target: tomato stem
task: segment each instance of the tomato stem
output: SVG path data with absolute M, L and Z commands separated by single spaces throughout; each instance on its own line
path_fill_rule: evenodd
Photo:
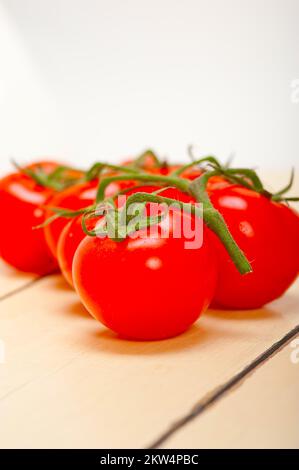
M 147 149 L 139 156 L 132 162 L 132 166 L 135 167 L 139 168 L 143 168 L 147 158 L 150 157 L 153 161 L 156 167 L 158 167 L 158 168 L 162 166 L 162 163 L 158 157 L 153 150 L 149 149 Z
M 206 173 L 191 182 L 190 189 L 196 200 L 203 204 L 203 218 L 208 227 L 216 234 L 223 244 L 239 272 L 243 275 L 252 271 L 251 266 L 246 257 L 233 238 L 221 214 L 216 210 L 211 202 L 206 190 L 208 180 L 213 176 L 219 175 L 219 171 L 215 170 Z
M 171 176 L 178 176 L 182 174 L 185 171 L 195 166 L 206 162 L 211 163 L 217 167 L 219 167 L 220 169 L 221 166 L 218 160 L 213 156 L 207 156 L 200 159 L 193 161 L 190 163 L 184 165 L 175 170 L 171 173 Z
M 99 177 L 102 172 L 103 171 L 107 169 L 113 170 L 119 172 L 132 174 L 139 173 L 140 170 L 136 168 L 116 165 L 102 162 L 95 162 L 91 167 L 86 173 L 85 177 L 86 181 L 89 181 Z
M 56 191 L 61 191 L 74 184 L 84 181 L 81 175 L 83 171 L 76 169 L 63 165 L 57 166 L 51 173 L 46 173 L 42 167 L 37 164 L 35 169 L 30 168 L 26 167 L 21 167 L 15 160 L 11 160 L 12 164 L 15 166 L 18 171 L 26 175 L 35 181 L 38 185 L 52 189 Z M 71 172 L 76 173 L 77 171 L 77 176 L 69 176 L 67 172 Z
M 206 186 L 208 181 L 211 176 L 219 175 L 223 172 L 219 169 L 205 173 L 191 183 L 183 179 L 176 175 L 167 176 L 144 173 L 125 174 L 108 177 L 100 181 L 97 192 L 96 203 L 102 202 L 105 198 L 105 190 L 110 183 L 117 181 L 130 181 L 134 180 L 148 182 L 154 182 L 165 185 L 177 187 L 179 189 L 194 196 L 197 201 L 203 204 L 203 218 L 206 223 L 218 237 L 224 245 L 234 263 L 241 274 L 246 274 L 252 270 L 249 262 L 232 237 L 226 224 L 220 213 L 213 207 L 206 190 Z M 179 202 L 170 198 L 165 198 L 157 195 L 145 193 L 136 193 L 135 195 L 128 198 L 127 203 L 135 201 L 165 202 L 169 204 L 176 202 L 186 211 L 199 215 L 197 207 L 193 204 Z M 249 171 L 247 175 L 253 180 L 256 186 L 258 186 L 259 180 Z M 214 157 L 205 157 L 205 161 L 218 164 Z
M 252 271 L 251 266 L 247 259 L 236 243 L 231 235 L 221 214 L 215 209 L 206 193 L 204 188 L 209 178 L 207 176 L 206 182 L 202 180 L 195 185 L 192 181 L 193 190 L 193 194 L 196 198 L 198 202 L 202 203 L 203 207 L 203 212 L 199 207 L 194 204 L 186 203 L 173 199 L 151 193 L 137 193 L 129 197 L 126 202 L 127 206 L 133 203 L 142 202 L 165 203 L 169 205 L 174 204 L 179 205 L 183 211 L 192 214 L 201 218 L 202 217 L 207 226 L 218 236 L 228 252 L 229 255 L 240 273 L 245 274 Z M 211 172 L 210 176 L 214 176 L 215 172 Z M 200 182 L 200 189 L 197 189 L 199 185 Z M 194 190 L 194 185 L 197 188 Z
M 135 173 L 131 175 L 118 175 L 105 178 L 100 181 L 97 192 L 96 201 L 97 203 L 105 199 L 105 191 L 108 185 L 116 181 L 142 181 L 146 182 L 151 183 L 167 184 L 169 186 L 173 186 L 185 192 L 189 193 L 189 184 L 187 181 L 180 178 L 168 176 L 157 175 L 146 173 Z

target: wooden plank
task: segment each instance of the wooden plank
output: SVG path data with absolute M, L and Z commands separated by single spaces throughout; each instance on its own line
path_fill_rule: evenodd
M 144 447 L 152 442 L 176 420 L 189 412 L 193 405 L 218 386 L 226 381 L 298 323 L 299 282 L 283 298 L 260 310 L 245 312 L 226 312 L 210 311 L 192 328 L 184 335 L 170 340 L 158 342 L 131 342 L 120 340 L 94 320 L 90 318 L 79 304 L 75 293 L 68 289 L 59 276 L 53 276 L 0 303 L 0 337 L 4 342 L 6 350 L 6 362 L 0 366 L 0 447 Z
M 200 416 L 189 423 L 167 440 L 163 446 L 165 448 L 299 448 L 299 363 L 292 362 L 291 356 L 294 351 L 289 344 L 263 366 L 259 368 L 248 378 L 232 392 L 217 402 Z M 299 341 L 293 345 L 299 348 Z
M 22 273 L 16 270 L 5 263 L 0 259 L 0 299 L 19 290 L 23 288 L 38 277 L 30 274 Z

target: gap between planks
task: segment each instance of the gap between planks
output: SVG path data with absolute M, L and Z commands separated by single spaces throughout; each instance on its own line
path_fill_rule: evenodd
M 159 448 L 163 444 L 178 431 L 205 412 L 209 408 L 223 398 L 224 398 L 227 393 L 237 387 L 243 385 L 246 379 L 273 356 L 279 352 L 283 348 L 294 338 L 299 335 L 299 325 L 298 325 L 258 356 L 238 373 L 226 382 L 209 393 L 193 407 L 190 412 L 177 421 L 172 425 L 153 442 L 146 449 L 154 449 Z
M 46 275 L 37 277 L 31 280 L 16 288 L 15 288 L 0 296 L 0 302 L 4 301 L 26 290 L 49 276 L 50 276 L 56 273 L 51 273 Z

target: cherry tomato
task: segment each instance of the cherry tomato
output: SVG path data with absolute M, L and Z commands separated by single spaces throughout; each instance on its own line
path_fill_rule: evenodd
M 243 276 L 238 272 L 223 246 L 215 236 L 215 244 L 219 257 L 219 278 L 213 302 L 215 306 L 232 309 L 249 309 L 258 308 L 282 295 L 296 278 L 299 268 L 299 218 L 297 214 L 284 204 L 273 202 L 264 196 L 246 188 L 235 185 L 228 185 L 211 191 L 211 199 L 215 207 L 223 216 L 233 237 L 252 265 L 253 272 Z
M 63 275 L 68 283 L 73 287 L 72 270 L 73 257 L 74 257 L 77 248 L 81 241 L 86 235 L 82 228 L 82 216 L 78 216 L 70 220 L 65 226 L 62 231 L 59 237 L 57 248 L 57 258 L 59 266 Z
M 82 228 L 82 217 L 80 216 L 68 222 L 63 229 L 59 237 L 57 249 L 57 257 L 60 269 L 65 278 L 70 285 L 73 286 L 72 273 L 72 265 L 75 252 L 80 242 L 86 236 Z M 161 191 L 160 195 L 184 202 L 190 202 L 193 198 L 175 188 L 168 188 Z M 127 191 L 120 200 L 116 199 L 116 204 L 119 206 L 121 202 L 131 195 L 137 192 L 146 192 L 150 193 L 162 189 L 157 186 L 148 185 L 142 186 L 134 187 Z
M 42 229 L 32 228 L 44 222 L 44 212 L 42 207 L 53 194 L 53 190 L 42 186 L 38 184 L 29 176 L 22 172 L 17 172 L 4 177 L 0 182 L 0 198 L 1 216 L 0 239 L 0 255 L 5 262 L 18 269 L 25 272 L 29 272 L 41 275 L 51 272 L 57 268 L 57 264 L 50 252 L 46 243 Z M 28 167 L 34 170 L 37 166 L 41 168 L 48 174 L 58 166 L 55 162 L 39 162 Z
M 69 284 L 73 287 L 72 272 L 72 268 L 73 258 L 76 250 L 79 244 L 86 235 L 82 228 L 82 216 L 79 216 L 67 222 L 61 233 L 59 237 L 57 248 L 57 255 L 58 263 L 62 273 Z M 142 187 L 139 187 L 136 189 L 133 188 L 126 193 L 122 196 L 125 198 L 134 193 L 138 191 L 152 192 L 160 188 L 159 187 L 151 186 L 146 186 Z M 114 193 L 115 189 L 119 189 L 118 185 L 111 193 Z M 118 203 L 118 198 L 115 202 Z
M 184 237 L 174 238 L 175 226 L 191 216 L 180 211 L 170 210 L 166 218 L 158 224 L 158 231 L 153 236 L 148 228 L 135 232 L 134 238 L 128 237 L 122 241 L 114 241 L 110 238 L 86 237 L 82 240 L 75 254 L 73 265 L 73 277 L 75 287 L 84 305 L 93 316 L 122 337 L 140 340 L 158 340 L 175 336 L 183 332 L 198 319 L 201 314 L 208 306 L 213 296 L 217 275 L 217 266 L 208 232 L 204 232 L 204 242 L 200 248 L 186 249 Z M 171 227 L 169 239 L 161 236 L 161 226 L 166 223 Z
M 53 197 L 49 200 L 47 205 L 50 207 L 57 207 L 72 210 L 78 210 L 88 206 L 94 202 L 96 195 L 96 191 L 98 183 L 97 179 L 87 182 L 77 184 L 70 187 L 65 190 L 53 195 Z M 45 238 L 54 257 L 57 258 L 57 246 L 60 234 L 69 221 L 69 218 L 65 217 L 58 217 L 55 221 L 44 227 Z M 46 218 L 52 217 L 53 212 L 49 209 L 46 214 Z

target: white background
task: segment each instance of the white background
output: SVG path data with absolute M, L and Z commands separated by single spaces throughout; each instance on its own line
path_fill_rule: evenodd
M 299 91 L 292 89 L 293 80 L 299 79 L 299 0 L 52 0 L 0 0 L 0 171 L 9 169 L 9 157 L 13 156 L 21 162 L 45 155 L 60 156 L 63 160 L 88 163 L 100 158 L 115 160 L 139 152 L 149 146 L 174 160 L 187 158 L 185 150 L 188 143 L 198 143 L 201 153 L 210 152 L 224 158 L 234 150 L 238 165 L 258 166 L 264 168 L 287 168 L 298 163 L 299 145 Z

